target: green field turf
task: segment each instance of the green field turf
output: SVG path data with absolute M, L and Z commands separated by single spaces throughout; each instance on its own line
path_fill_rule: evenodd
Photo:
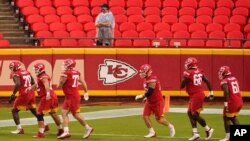
M 148 131 L 145 125 L 141 116 L 131 116 L 125 117 L 104 119 L 92 120 L 88 120 L 88 123 L 95 129 L 92 135 L 86 140 L 93 141 L 153 141 L 157 140 L 162 141 L 186 141 L 191 135 L 191 127 L 188 119 L 186 113 L 169 113 L 165 116 L 175 125 L 176 131 L 176 135 L 174 138 L 170 138 L 168 132 L 168 128 L 165 127 L 156 123 L 154 117 L 151 118 L 156 132 L 157 132 L 157 138 L 149 139 L 142 138 Z M 0 141 L 56 141 L 56 128 L 54 124 L 49 124 L 51 129 L 51 130 L 46 133 L 46 138 L 40 139 L 35 139 L 31 137 L 37 132 L 37 125 L 27 126 L 22 126 L 25 130 L 25 135 L 14 135 L 10 134 L 10 130 L 15 130 L 15 127 L 0 127 Z M 206 120 L 209 126 L 213 127 L 215 130 L 213 138 L 210 140 L 219 140 L 220 138 L 224 138 L 224 134 L 223 123 L 221 114 L 201 114 Z M 83 129 L 78 122 L 70 122 L 70 131 L 73 136 L 69 139 L 64 139 L 67 141 L 76 141 L 85 140 L 82 137 Z M 92 106 L 83 108 L 82 111 L 88 112 L 89 111 L 97 111 L 109 109 L 127 108 L 131 108 L 131 106 Z M 238 117 L 242 125 L 243 124 L 250 124 L 250 115 L 241 115 Z M 204 141 L 205 135 L 204 129 L 199 126 L 198 128 L 201 136 L 200 141 Z M 11 109 L 0 109 L 1 117 L 3 113 Z M 11 115 L 4 117 L 4 119 L 11 119 Z M 0 120 L 3 120 L 2 116 Z

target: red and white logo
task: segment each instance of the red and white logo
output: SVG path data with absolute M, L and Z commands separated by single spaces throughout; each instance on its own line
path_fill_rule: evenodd
M 104 64 L 100 64 L 99 66 L 98 73 L 98 78 L 99 80 L 103 80 L 103 84 L 106 85 L 115 85 L 115 84 L 123 82 L 131 78 L 137 74 L 137 70 L 132 66 L 124 62 L 116 60 L 110 59 L 105 59 L 104 62 Z

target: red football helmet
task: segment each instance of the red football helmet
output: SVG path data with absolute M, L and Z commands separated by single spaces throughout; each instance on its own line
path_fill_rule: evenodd
M 71 69 L 75 67 L 76 65 L 76 64 L 75 60 L 71 59 L 66 59 L 63 63 L 65 69 Z
M 14 72 L 21 69 L 21 63 L 18 61 L 14 61 L 9 64 L 9 69 Z
M 140 77 L 143 78 L 144 78 L 151 75 L 152 73 L 152 69 L 150 65 L 149 64 L 145 64 L 141 66 L 139 72 Z
M 193 57 L 189 57 L 185 62 L 185 66 L 184 64 L 185 69 L 196 68 L 197 68 L 197 63 L 198 63 L 197 59 Z
M 43 63 L 36 63 L 34 66 L 34 70 L 36 74 L 37 75 L 38 75 L 45 71 L 45 67 Z
M 218 72 L 218 76 L 220 80 L 224 79 L 225 77 L 231 75 L 230 67 L 226 66 L 222 66 L 222 68 L 221 66 Z

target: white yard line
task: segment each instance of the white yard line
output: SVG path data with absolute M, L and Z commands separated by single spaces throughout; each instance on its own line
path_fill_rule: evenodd
M 141 115 L 143 109 L 141 108 L 129 108 L 127 109 L 121 109 L 107 110 L 101 111 L 89 112 L 81 113 L 86 119 L 87 120 L 104 119 L 109 118 L 113 118 L 129 116 Z M 36 125 L 37 123 L 36 119 L 33 117 L 31 118 L 21 118 L 21 124 L 24 125 Z M 208 108 L 207 108 L 201 113 L 206 114 L 222 114 L 222 109 Z M 12 119 L 8 120 L 0 120 L 0 127 L 4 127 L 15 126 L 15 125 Z M 185 108 L 170 108 L 170 113 L 186 113 L 187 109 Z M 44 118 L 47 123 L 53 123 L 52 117 L 46 116 Z M 250 110 L 241 110 L 241 115 L 250 115 Z M 70 121 L 76 121 L 70 114 Z

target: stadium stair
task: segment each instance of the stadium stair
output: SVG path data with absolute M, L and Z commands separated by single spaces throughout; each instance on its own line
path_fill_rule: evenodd
M 22 37 L 27 37 L 27 35 L 23 29 L 22 24 L 21 26 L 18 20 L 18 16 L 17 18 L 14 13 L 12 7 L 11 9 L 10 3 L 7 2 L 7 0 L 0 0 L 0 31 L 4 36 L 5 39 L 8 39 L 11 45 L 11 46 L 20 45 L 25 45 L 30 44 L 29 42 L 24 39 L 19 39 Z

